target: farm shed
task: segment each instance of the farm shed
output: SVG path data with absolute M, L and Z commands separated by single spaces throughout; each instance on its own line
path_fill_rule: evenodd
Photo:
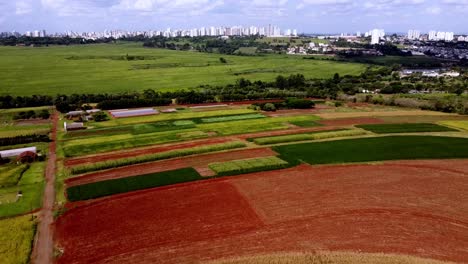
M 138 116 L 153 115 L 158 114 L 160 113 L 156 110 L 152 108 L 143 108 L 145 109 L 126 110 L 110 110 L 109 113 L 115 118 L 133 117 Z
M 20 155 L 25 152 L 30 152 L 37 153 L 37 148 L 35 147 L 26 147 L 28 148 L 23 148 L 15 149 L 0 151 L 0 157 L 4 158 L 15 157 Z
M 86 127 L 84 127 L 84 124 L 79 122 L 76 122 L 68 124 L 65 121 L 64 126 L 64 130 L 67 131 L 79 130 L 86 129 Z
M 71 117 L 76 117 L 81 115 L 85 112 L 81 111 L 71 111 L 67 113 L 66 116 Z
M 177 109 L 171 108 L 170 109 L 166 109 L 160 111 L 163 113 L 173 113 L 177 112 Z
M 96 113 L 101 111 L 101 109 L 89 109 L 91 110 L 86 110 L 86 113 L 91 114 Z

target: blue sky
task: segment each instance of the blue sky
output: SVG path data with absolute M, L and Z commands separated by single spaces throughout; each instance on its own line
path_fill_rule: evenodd
M 299 32 L 314 33 L 334 33 L 364 31 L 374 28 L 382 28 L 389 32 L 405 32 L 409 29 L 418 29 L 424 32 L 431 30 L 453 31 L 457 33 L 468 33 L 468 0 L 364 0 L 360 1 L 342 0 L 225 0 L 0 0 L 0 31 L 20 31 L 45 29 L 49 32 L 62 32 L 66 30 L 83 31 L 101 31 L 105 29 L 142 30 L 172 28 L 190 28 L 203 26 L 262 25 L 274 24 L 283 28 L 297 28 Z

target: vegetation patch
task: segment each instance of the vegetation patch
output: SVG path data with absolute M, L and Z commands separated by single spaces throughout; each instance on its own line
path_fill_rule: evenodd
M 468 121 L 441 121 L 440 124 L 460 129 L 467 131 L 468 131 Z
M 71 187 L 67 189 L 67 196 L 69 201 L 76 201 L 92 199 L 110 195 L 156 187 L 192 181 L 203 179 L 194 168 L 186 168 L 177 170 L 156 173 L 125 178 L 108 180 Z
M 384 137 L 349 139 L 333 141 L 297 144 L 280 146 L 274 147 L 274 150 L 281 154 L 281 158 L 288 161 L 300 160 L 312 164 L 325 164 L 374 161 L 393 160 L 426 159 L 463 158 L 468 158 L 468 138 L 425 136 L 386 136 Z
M 341 129 L 337 130 L 324 131 L 316 132 L 312 132 L 297 134 L 279 136 L 265 137 L 252 139 L 256 144 L 263 145 L 284 143 L 302 141 L 311 140 L 315 140 L 333 138 L 342 137 L 357 136 L 366 134 L 366 132 L 358 130 L 344 130 Z
M 19 217 L 1 220 L 0 221 L 0 255 L 1 263 L 6 264 L 25 264 L 30 262 L 30 254 L 31 254 L 34 236 L 36 229 L 36 220 L 31 216 L 28 215 Z
M 254 119 L 265 118 L 265 116 L 261 114 L 249 114 L 245 115 L 241 115 L 225 116 L 216 117 L 206 118 L 201 119 L 201 122 L 206 123 L 224 122 L 229 121 L 246 120 L 250 119 Z
M 248 159 L 238 160 L 226 162 L 221 162 L 209 164 L 209 168 L 213 170 L 218 176 L 226 176 L 242 174 L 255 172 L 262 171 L 273 170 L 285 168 L 290 166 L 289 163 L 277 157 L 273 156 L 274 157 L 268 157 Z
M 307 120 L 303 121 L 294 121 L 288 122 L 296 126 L 303 127 L 313 127 L 320 126 L 322 125 L 318 123 L 313 121 Z
M 229 143 L 218 144 L 182 149 L 174 150 L 147 155 L 128 158 L 108 161 L 97 162 L 92 164 L 84 165 L 79 166 L 72 168 L 71 173 L 75 175 L 89 172 L 113 168 L 120 167 L 142 163 L 166 159 L 187 156 L 197 154 L 201 154 L 205 153 L 231 149 L 242 148 L 246 146 L 243 142 L 231 142 Z
M 375 133 L 381 134 L 390 133 L 402 133 L 425 132 L 441 132 L 458 131 L 451 128 L 430 123 L 403 123 L 401 124 L 377 124 L 359 125 L 355 126 Z
M 17 185 L 23 174 L 27 169 L 28 171 L 29 165 L 27 164 L 23 164 L 19 165 L 15 164 L 10 164 L 6 165 L 0 166 L 0 187 L 8 187 Z
M 0 146 L 5 146 L 22 144 L 26 144 L 36 142 L 49 142 L 50 140 L 49 136 L 48 135 L 48 131 L 43 134 L 22 135 L 13 137 L 0 138 Z

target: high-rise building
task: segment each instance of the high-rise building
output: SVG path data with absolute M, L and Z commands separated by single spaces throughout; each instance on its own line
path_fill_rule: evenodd
M 420 31 L 416 30 L 409 30 L 408 33 L 407 38 L 411 40 L 418 40 L 420 37 Z
M 428 35 L 428 39 L 431 40 L 437 40 L 437 35 L 436 31 L 429 31 Z
M 382 29 L 374 29 L 370 32 L 371 38 L 371 44 L 379 44 L 381 37 L 382 39 L 385 35 L 385 31 Z

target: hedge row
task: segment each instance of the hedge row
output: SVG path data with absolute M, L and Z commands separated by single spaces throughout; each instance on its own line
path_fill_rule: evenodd
M 291 166 L 289 163 L 277 157 L 272 156 L 274 157 L 254 158 L 252 159 L 238 160 L 226 162 L 221 162 L 209 164 L 209 168 L 215 172 L 217 176 L 228 176 L 248 173 L 286 168 Z
M 71 172 L 73 175 L 102 170 L 119 167 L 127 166 L 142 163 L 166 159 L 186 156 L 211 152 L 231 149 L 242 148 L 246 146 L 243 142 L 230 142 L 228 143 L 218 144 L 196 147 L 184 149 L 174 150 L 163 152 L 147 155 L 121 159 L 100 162 L 92 163 L 94 164 L 83 165 L 72 168 Z
M 27 144 L 37 142 L 50 142 L 50 138 L 49 138 L 48 134 L 35 134 L 31 135 L 24 135 L 12 137 L 2 138 L 0 138 L 0 146 L 7 146 L 12 145 Z
M 299 134 L 279 136 L 267 137 L 257 138 L 253 140 L 256 144 L 260 145 L 275 144 L 293 142 L 311 140 L 315 140 L 341 137 L 354 136 L 363 135 L 367 133 L 365 131 L 357 130 L 335 130 L 332 132 L 323 132 L 311 133 Z
M 156 187 L 192 181 L 203 179 L 194 168 L 186 168 L 177 170 L 162 172 L 157 173 L 124 178 L 103 181 L 81 185 L 71 187 L 66 190 L 68 200 L 73 202 L 76 201 L 92 199 L 101 197 L 111 195 L 146 189 Z

